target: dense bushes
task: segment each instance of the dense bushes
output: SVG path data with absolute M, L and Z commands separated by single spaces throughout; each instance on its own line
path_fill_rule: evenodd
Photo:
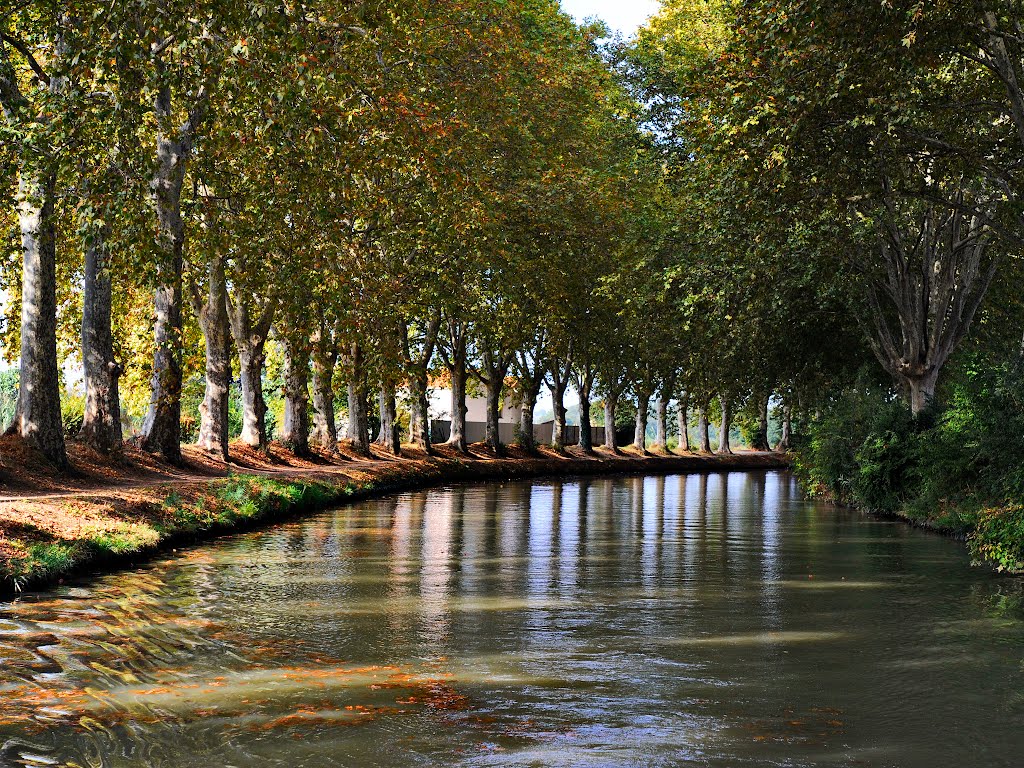
M 974 555 L 1005 570 L 1024 571 L 1024 509 L 1018 503 L 1024 493 L 1024 373 L 1019 365 L 992 366 L 979 359 L 959 368 L 943 398 L 944 406 L 915 419 L 896 394 L 880 386 L 859 385 L 843 392 L 811 419 L 797 448 L 797 471 L 810 493 L 878 512 L 897 512 L 947 530 L 969 535 Z
M 852 503 L 880 511 L 891 511 L 898 505 L 905 482 L 909 481 L 914 427 L 909 411 L 894 394 L 881 386 L 867 382 L 862 378 L 852 387 L 840 392 L 836 398 L 818 411 L 805 427 L 796 447 L 796 468 L 805 487 L 810 493 L 844 503 Z

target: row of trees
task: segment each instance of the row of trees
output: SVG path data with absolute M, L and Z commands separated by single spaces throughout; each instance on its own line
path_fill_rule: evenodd
M 285 410 L 281 439 L 297 452 L 336 442 L 334 386 L 347 388 L 348 437 L 365 450 L 372 400 L 383 422 L 379 439 L 398 452 L 396 394 L 407 392 L 412 441 L 429 450 L 427 378 L 430 367 L 448 367 L 459 399 L 472 372 L 495 405 L 513 366 L 531 403 L 551 371 L 559 404 L 572 371 L 580 371 L 588 394 L 609 351 L 621 304 L 606 283 L 636 232 L 631 203 L 657 182 L 621 90 L 594 46 L 602 28 L 578 27 L 549 0 L 468 0 L 454 3 L 317 1 L 279 4 L 248 0 L 144 0 L 112 4 L 86 1 L 70 7 L 49 2 L 20 2 L 0 19 L 0 197 L 0 226 L 10 235 L 4 275 L 10 313 L 5 328 L 8 355 L 20 358 L 20 387 L 14 430 L 58 466 L 68 466 L 60 408 L 62 366 L 82 367 L 86 400 L 81 438 L 101 452 L 119 448 L 125 415 L 140 415 L 140 443 L 171 461 L 180 461 L 182 381 L 197 373 L 206 382 L 198 441 L 207 450 L 227 457 L 229 397 L 237 374 L 243 410 L 242 441 L 258 448 L 267 444 L 264 378 L 269 342 L 281 356 Z M 463 407 L 457 408 L 452 440 L 464 448 Z
M 798 375 L 778 358 L 739 374 L 761 341 L 730 331 L 744 306 L 722 304 L 732 278 L 728 264 L 677 259 L 688 210 L 657 134 L 645 130 L 631 80 L 616 69 L 599 24 L 579 27 L 547 0 L 474 0 L 447 4 L 310 2 L 280 5 L 246 0 L 139 0 L 121 5 L 22 2 L 0 26 L 0 102 L 3 106 L 4 230 L 12 233 L 4 277 L 11 310 L 5 329 L 8 353 L 22 362 L 15 430 L 59 467 L 68 464 L 60 413 L 62 369 L 82 367 L 85 402 L 80 438 L 99 451 L 118 450 L 126 423 L 136 424 L 140 444 L 173 462 L 180 460 L 183 381 L 198 377 L 205 383 L 197 443 L 226 459 L 233 382 L 241 398 L 241 442 L 266 448 L 268 354 L 284 400 L 280 440 L 296 452 L 337 444 L 336 395 L 342 389 L 347 419 L 343 435 L 365 452 L 372 437 L 399 453 L 399 422 L 408 418 L 409 440 L 429 452 L 428 376 L 442 369 L 453 385 L 451 444 L 465 451 L 465 396 L 473 381 L 488 393 L 488 441 L 500 453 L 497 412 L 510 375 L 523 409 L 522 440 L 531 449 L 533 408 L 545 386 L 554 400 L 556 446 L 564 442 L 567 389 L 579 394 L 583 445 L 589 450 L 591 401 L 603 401 L 605 424 L 616 424 L 618 402 L 628 394 L 636 404 L 636 444 L 643 446 L 649 411 L 654 410 L 659 447 L 667 445 L 671 404 L 676 401 L 682 441 L 689 412 L 696 413 L 701 447 L 710 451 L 708 420 L 719 413 L 725 451 L 733 415 L 744 401 L 757 415 L 754 445 L 767 448 L 768 398 Z M 372 412 L 381 426 L 370 435 Z
M 600 43 L 603 27 L 575 24 L 548 0 L 461 0 L 455 3 L 222 0 L 141 0 L 113 5 L 85 0 L 70 9 L 50 2 L 21 2 L 0 20 L 1 226 L 10 237 L 2 276 L 12 311 L 4 328 L 8 353 L 22 362 L 15 430 L 57 465 L 67 465 L 60 411 L 61 368 L 82 366 L 86 401 L 81 438 L 101 451 L 118 449 L 126 414 L 136 419 L 142 444 L 173 462 L 180 459 L 182 382 L 195 376 L 205 383 L 198 441 L 208 451 L 227 456 L 232 383 L 239 384 L 244 444 L 267 445 L 266 365 L 279 366 L 284 409 L 280 439 L 298 452 L 337 442 L 335 396 L 343 389 L 348 438 L 365 451 L 372 436 L 399 452 L 398 424 L 408 416 L 410 440 L 429 451 L 429 374 L 445 370 L 453 389 L 452 444 L 465 450 L 465 393 L 474 380 L 489 397 L 488 440 L 500 451 L 496 414 L 510 375 L 524 404 L 523 441 L 531 444 L 533 406 L 546 386 L 554 399 L 556 444 L 564 438 L 566 390 L 577 390 L 585 441 L 591 402 L 602 401 L 608 426 L 627 394 L 637 405 L 637 443 L 653 409 L 659 444 L 667 443 L 669 412 L 696 413 L 703 449 L 712 415 L 728 450 L 729 425 L 740 408 L 752 416 L 752 444 L 767 448 L 768 407 L 779 405 L 786 427 L 843 389 L 873 353 L 918 414 L 937 398 L 947 362 L 968 342 L 1018 353 L 1021 332 L 1019 159 L 1024 149 L 1020 16 L 1014 4 L 839 3 L 672 0 L 631 40 Z M 370 435 L 371 411 L 382 427 Z

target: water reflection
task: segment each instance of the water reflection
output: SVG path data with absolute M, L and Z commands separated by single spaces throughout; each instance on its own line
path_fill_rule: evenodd
M 0 765 L 129 766 L 696 765 L 876 766 L 1017 765 L 1024 725 L 1024 599 L 1018 584 L 969 569 L 958 543 L 803 501 L 788 474 L 734 474 L 458 486 L 368 502 L 262 532 L 240 535 L 146 567 L 0 605 Z

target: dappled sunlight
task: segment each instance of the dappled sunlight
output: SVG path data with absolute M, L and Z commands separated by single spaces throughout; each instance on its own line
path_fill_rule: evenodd
M 778 645 L 829 642 L 849 638 L 849 633 L 829 631 L 768 631 L 762 632 L 681 638 L 662 639 L 661 642 L 673 645 L 686 646 L 732 646 L 755 645 Z
M 860 590 L 889 589 L 894 585 L 890 582 L 847 580 L 846 579 L 830 580 L 810 577 L 803 579 L 779 580 L 767 581 L 766 584 L 784 587 L 788 589 L 817 590 L 849 589 Z

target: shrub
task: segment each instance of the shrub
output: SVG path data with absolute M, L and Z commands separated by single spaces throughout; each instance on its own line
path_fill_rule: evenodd
M 859 506 L 874 511 L 891 513 L 900 509 L 907 500 L 914 497 L 919 486 L 918 423 L 901 403 L 886 403 L 880 408 L 871 424 L 871 430 L 854 453 L 855 469 L 850 488 L 852 498 Z
M 856 501 L 854 489 L 860 469 L 857 456 L 858 451 L 872 432 L 883 432 L 885 424 L 894 422 L 893 410 L 902 408 L 888 388 L 867 383 L 862 376 L 854 386 L 840 392 L 836 397 L 826 404 L 804 425 L 794 446 L 795 466 L 799 478 L 809 493 L 842 502 Z
M 969 544 L 973 555 L 977 560 L 990 562 L 1000 570 L 1018 573 L 1024 571 L 1024 505 L 1013 504 L 1007 506 L 985 508 L 978 516 L 973 533 L 969 536 Z

